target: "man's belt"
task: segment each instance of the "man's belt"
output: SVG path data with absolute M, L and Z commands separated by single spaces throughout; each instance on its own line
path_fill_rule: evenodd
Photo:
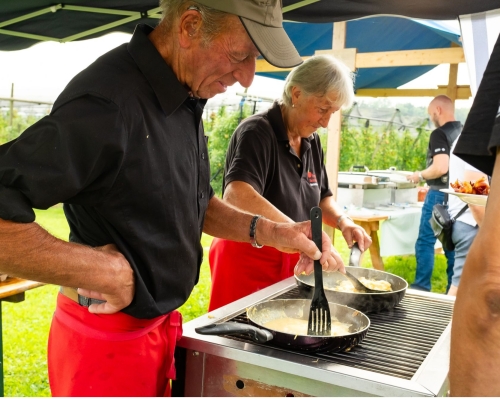
M 60 288 L 60 293 L 64 295 L 70 299 L 76 302 L 80 305 L 86 307 L 87 307 L 93 304 L 97 304 L 104 303 L 105 301 L 97 299 L 91 298 L 86 297 L 79 294 L 75 288 L 62 286 Z

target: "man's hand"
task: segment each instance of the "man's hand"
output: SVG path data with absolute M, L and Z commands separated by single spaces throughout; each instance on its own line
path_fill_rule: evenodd
M 112 314 L 121 310 L 127 306 L 132 302 L 135 292 L 135 283 L 134 274 L 126 258 L 118 250 L 114 244 L 110 244 L 95 249 L 108 254 L 111 266 L 116 270 L 116 286 L 105 293 L 79 288 L 78 293 L 83 296 L 91 298 L 99 299 L 107 301 L 101 304 L 93 304 L 89 306 L 89 312 L 100 314 Z
M 333 271 L 340 270 L 345 273 L 345 267 L 340 255 L 332 245 L 331 240 L 326 233 L 323 232 L 322 239 L 322 244 L 323 252 L 320 252 L 312 240 L 311 226 L 310 221 L 298 223 L 275 223 L 265 219 L 259 219 L 257 227 L 258 231 L 257 235 L 257 239 L 262 238 L 265 244 L 276 248 L 283 252 L 290 253 L 301 253 L 299 261 L 296 267 L 297 274 L 304 272 L 309 275 L 314 269 L 314 260 L 319 260 L 325 271 Z
M 407 180 L 413 183 L 419 183 L 420 181 L 419 171 L 417 171 L 412 174 L 407 176 Z

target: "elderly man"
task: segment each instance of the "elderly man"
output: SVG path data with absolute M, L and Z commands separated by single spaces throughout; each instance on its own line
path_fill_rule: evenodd
M 259 53 L 275 65 L 288 68 L 302 62 L 282 28 L 280 1 L 271 0 L 264 3 L 251 0 L 166 0 L 162 2 L 163 18 L 155 29 L 139 24 L 130 42 L 104 55 L 73 79 L 58 98 L 50 114 L 28 129 L 16 140 L 0 148 L 0 271 L 27 278 L 62 285 L 50 332 L 48 354 L 50 387 L 54 396 L 152 396 L 170 394 L 169 380 L 175 377 L 173 356 L 176 340 L 181 336 L 181 318 L 176 309 L 186 301 L 198 279 L 203 253 L 200 243 L 202 231 L 214 236 L 272 246 L 290 252 L 304 251 L 298 270 L 312 272 L 312 259 L 319 259 L 326 270 L 343 269 L 342 261 L 324 234 L 322 255 L 310 239 L 310 223 L 280 224 L 236 210 L 214 197 L 209 182 L 209 161 L 201 117 L 206 100 L 237 82 L 246 87 L 251 84 L 255 71 L 255 60 Z M 46 208 L 64 202 L 64 210 L 70 226 L 70 242 L 59 241 L 34 223 L 33 208 Z
M 436 240 L 429 222 L 434 205 L 443 203 L 445 196 L 440 190 L 448 188 L 449 176 L 448 172 L 451 146 L 461 132 L 462 125 L 459 121 L 455 121 L 454 112 L 454 104 L 448 96 L 441 95 L 434 98 L 428 106 L 428 114 L 436 129 L 430 134 L 427 156 L 427 167 L 422 171 L 417 171 L 406 178 L 412 182 L 426 181 L 430 188 L 426 196 L 422 210 L 418 236 L 415 248 L 417 265 L 415 281 L 410 287 L 418 290 L 431 291 L 431 278 L 434 266 L 434 247 Z M 454 252 L 444 249 L 445 255 L 447 259 L 448 291 L 453 273 L 454 259 Z

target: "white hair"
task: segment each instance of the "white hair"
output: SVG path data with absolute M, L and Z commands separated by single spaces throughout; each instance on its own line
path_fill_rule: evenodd
M 332 56 L 322 55 L 317 55 L 311 57 L 295 68 L 290 72 L 286 79 L 282 97 L 282 103 L 288 107 L 292 107 L 291 89 L 295 86 L 300 88 L 306 96 L 314 95 L 317 96 L 325 96 L 333 95 L 335 99 L 335 104 L 340 107 L 350 107 L 354 99 L 354 89 L 353 74 L 346 65 Z

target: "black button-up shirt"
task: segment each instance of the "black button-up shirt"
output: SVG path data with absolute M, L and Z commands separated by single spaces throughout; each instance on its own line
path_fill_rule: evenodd
M 0 147 L 0 219 L 31 223 L 34 219 L 33 207 L 43 209 L 62 202 L 70 227 L 70 240 L 95 247 L 114 243 L 129 261 L 136 274 L 136 293 L 132 304 L 123 311 L 138 318 L 152 318 L 176 309 L 186 301 L 198 279 L 203 252 L 200 242 L 206 209 L 213 192 L 210 186 L 208 154 L 201 118 L 205 101 L 192 99 L 147 37 L 153 28 L 139 24 L 130 42 L 105 54 L 72 80 L 58 98 L 51 113 L 29 128 L 18 139 Z
M 318 206 L 320 201 L 324 198 L 332 195 L 328 182 L 322 149 L 319 136 L 315 133 L 308 138 L 301 138 L 301 157 L 298 156 L 290 145 L 289 140 L 279 104 L 275 102 L 269 110 L 247 118 L 239 125 L 230 141 L 225 164 L 224 189 L 231 181 L 242 181 L 248 183 L 261 195 L 283 213 L 295 221 L 302 221 L 309 220 L 310 209 L 314 206 Z

